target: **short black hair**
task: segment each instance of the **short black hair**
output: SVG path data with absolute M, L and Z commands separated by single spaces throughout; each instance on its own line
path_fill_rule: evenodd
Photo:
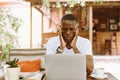
M 72 14 L 67 14 L 63 16 L 61 20 L 62 23 L 63 20 L 67 20 L 74 21 L 78 22 L 77 18 Z

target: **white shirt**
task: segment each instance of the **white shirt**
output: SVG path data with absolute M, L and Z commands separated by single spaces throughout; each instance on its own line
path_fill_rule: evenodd
M 88 54 L 92 55 L 92 46 L 89 40 L 85 38 L 78 36 L 76 44 L 76 46 L 79 50 L 81 54 Z M 57 37 L 53 37 L 49 39 L 46 45 L 46 54 L 54 54 L 58 52 L 56 51 L 57 49 L 60 45 L 60 41 L 59 36 L 55 36 Z M 65 47 L 63 51 L 63 54 L 74 54 L 74 53 L 73 49 L 68 49 Z

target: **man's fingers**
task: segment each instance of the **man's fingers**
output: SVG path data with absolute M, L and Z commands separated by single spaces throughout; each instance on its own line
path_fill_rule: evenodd
M 79 29 L 77 28 L 76 32 L 76 36 L 80 35 L 79 34 Z

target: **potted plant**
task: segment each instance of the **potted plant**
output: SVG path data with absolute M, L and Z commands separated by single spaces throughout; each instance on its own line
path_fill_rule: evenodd
M 7 74 L 6 72 L 8 80 L 19 80 L 20 68 L 18 64 L 17 63 L 19 60 L 15 58 L 16 59 L 10 60 L 12 61 L 8 61 L 5 63 L 9 65 L 7 68 Z

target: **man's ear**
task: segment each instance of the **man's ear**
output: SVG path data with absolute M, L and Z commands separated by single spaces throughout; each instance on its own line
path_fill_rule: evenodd
M 57 29 L 58 34 L 61 30 L 61 27 L 63 26 L 59 25 L 59 26 Z
M 62 25 L 59 26 L 62 27 Z
M 60 29 L 62 29 L 62 25 L 60 25 Z

